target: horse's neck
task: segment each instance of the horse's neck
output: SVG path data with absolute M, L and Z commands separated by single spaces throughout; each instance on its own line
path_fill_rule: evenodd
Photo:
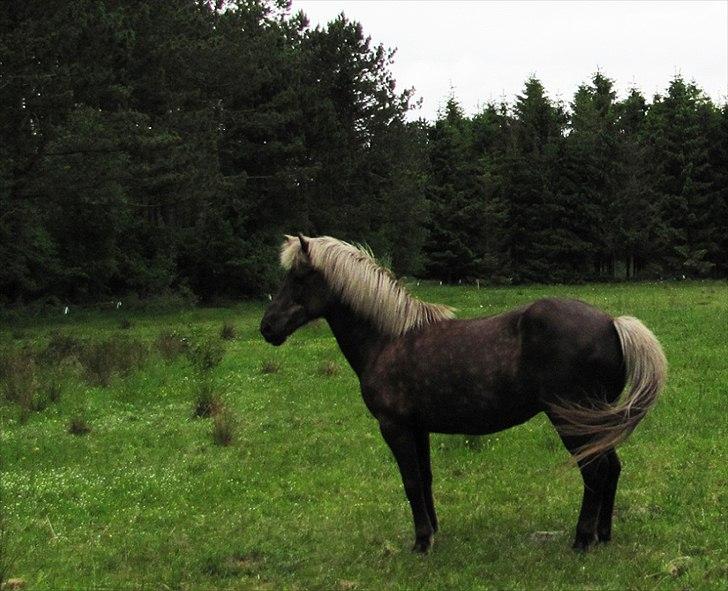
M 338 302 L 329 307 L 325 317 L 337 341 L 342 352 L 354 371 L 361 377 L 362 373 L 367 367 L 386 339 L 382 334 L 375 329 L 372 323 L 356 314 L 346 305 Z

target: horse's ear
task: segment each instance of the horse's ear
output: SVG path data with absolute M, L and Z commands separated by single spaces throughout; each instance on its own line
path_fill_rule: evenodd
M 309 246 L 308 239 L 301 234 L 299 232 L 298 236 L 301 246 L 301 252 L 307 256 L 309 255 Z

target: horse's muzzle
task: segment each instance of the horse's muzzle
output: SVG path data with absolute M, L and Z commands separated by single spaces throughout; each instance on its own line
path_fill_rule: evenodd
M 279 346 L 285 342 L 287 336 L 277 333 L 274 329 L 271 323 L 264 318 L 261 323 L 260 330 L 261 334 L 266 341 L 271 344 L 275 346 Z

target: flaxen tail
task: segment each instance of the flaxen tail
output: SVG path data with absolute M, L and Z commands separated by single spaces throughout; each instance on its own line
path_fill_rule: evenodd
M 652 332 L 638 319 L 628 316 L 614 318 L 614 324 L 620 340 L 624 361 L 626 377 L 626 385 L 623 394 L 615 403 L 596 406 L 556 406 L 552 408 L 553 415 L 559 419 L 559 430 L 562 434 L 581 436 L 590 436 L 591 440 L 577 451 L 573 459 L 578 460 L 593 458 L 624 441 L 652 407 L 664 386 L 667 375 L 667 362 L 660 344 Z

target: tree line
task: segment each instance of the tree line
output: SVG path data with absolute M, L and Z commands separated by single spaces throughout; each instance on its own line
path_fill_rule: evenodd
M 127 2 L 65 0 L 3 4 L 0 36 L 0 303 L 11 304 L 51 297 L 82 303 L 132 293 L 142 297 L 168 292 L 189 292 L 204 300 L 225 297 L 258 296 L 270 290 L 277 277 L 277 248 L 283 233 L 327 234 L 366 243 L 398 273 L 453 281 L 474 279 L 515 282 L 728 275 L 728 109 L 710 101 L 696 85 L 676 76 L 650 103 L 636 89 L 619 101 L 609 77 L 597 72 L 568 105 L 550 99 L 538 79 L 531 77 L 513 103 L 490 104 L 469 118 L 452 96 L 433 123 L 409 120 L 414 90 L 397 88 L 390 69 L 394 52 L 371 42 L 360 25 L 342 15 L 324 27 L 311 27 L 303 13 L 292 14 L 286 0 Z

